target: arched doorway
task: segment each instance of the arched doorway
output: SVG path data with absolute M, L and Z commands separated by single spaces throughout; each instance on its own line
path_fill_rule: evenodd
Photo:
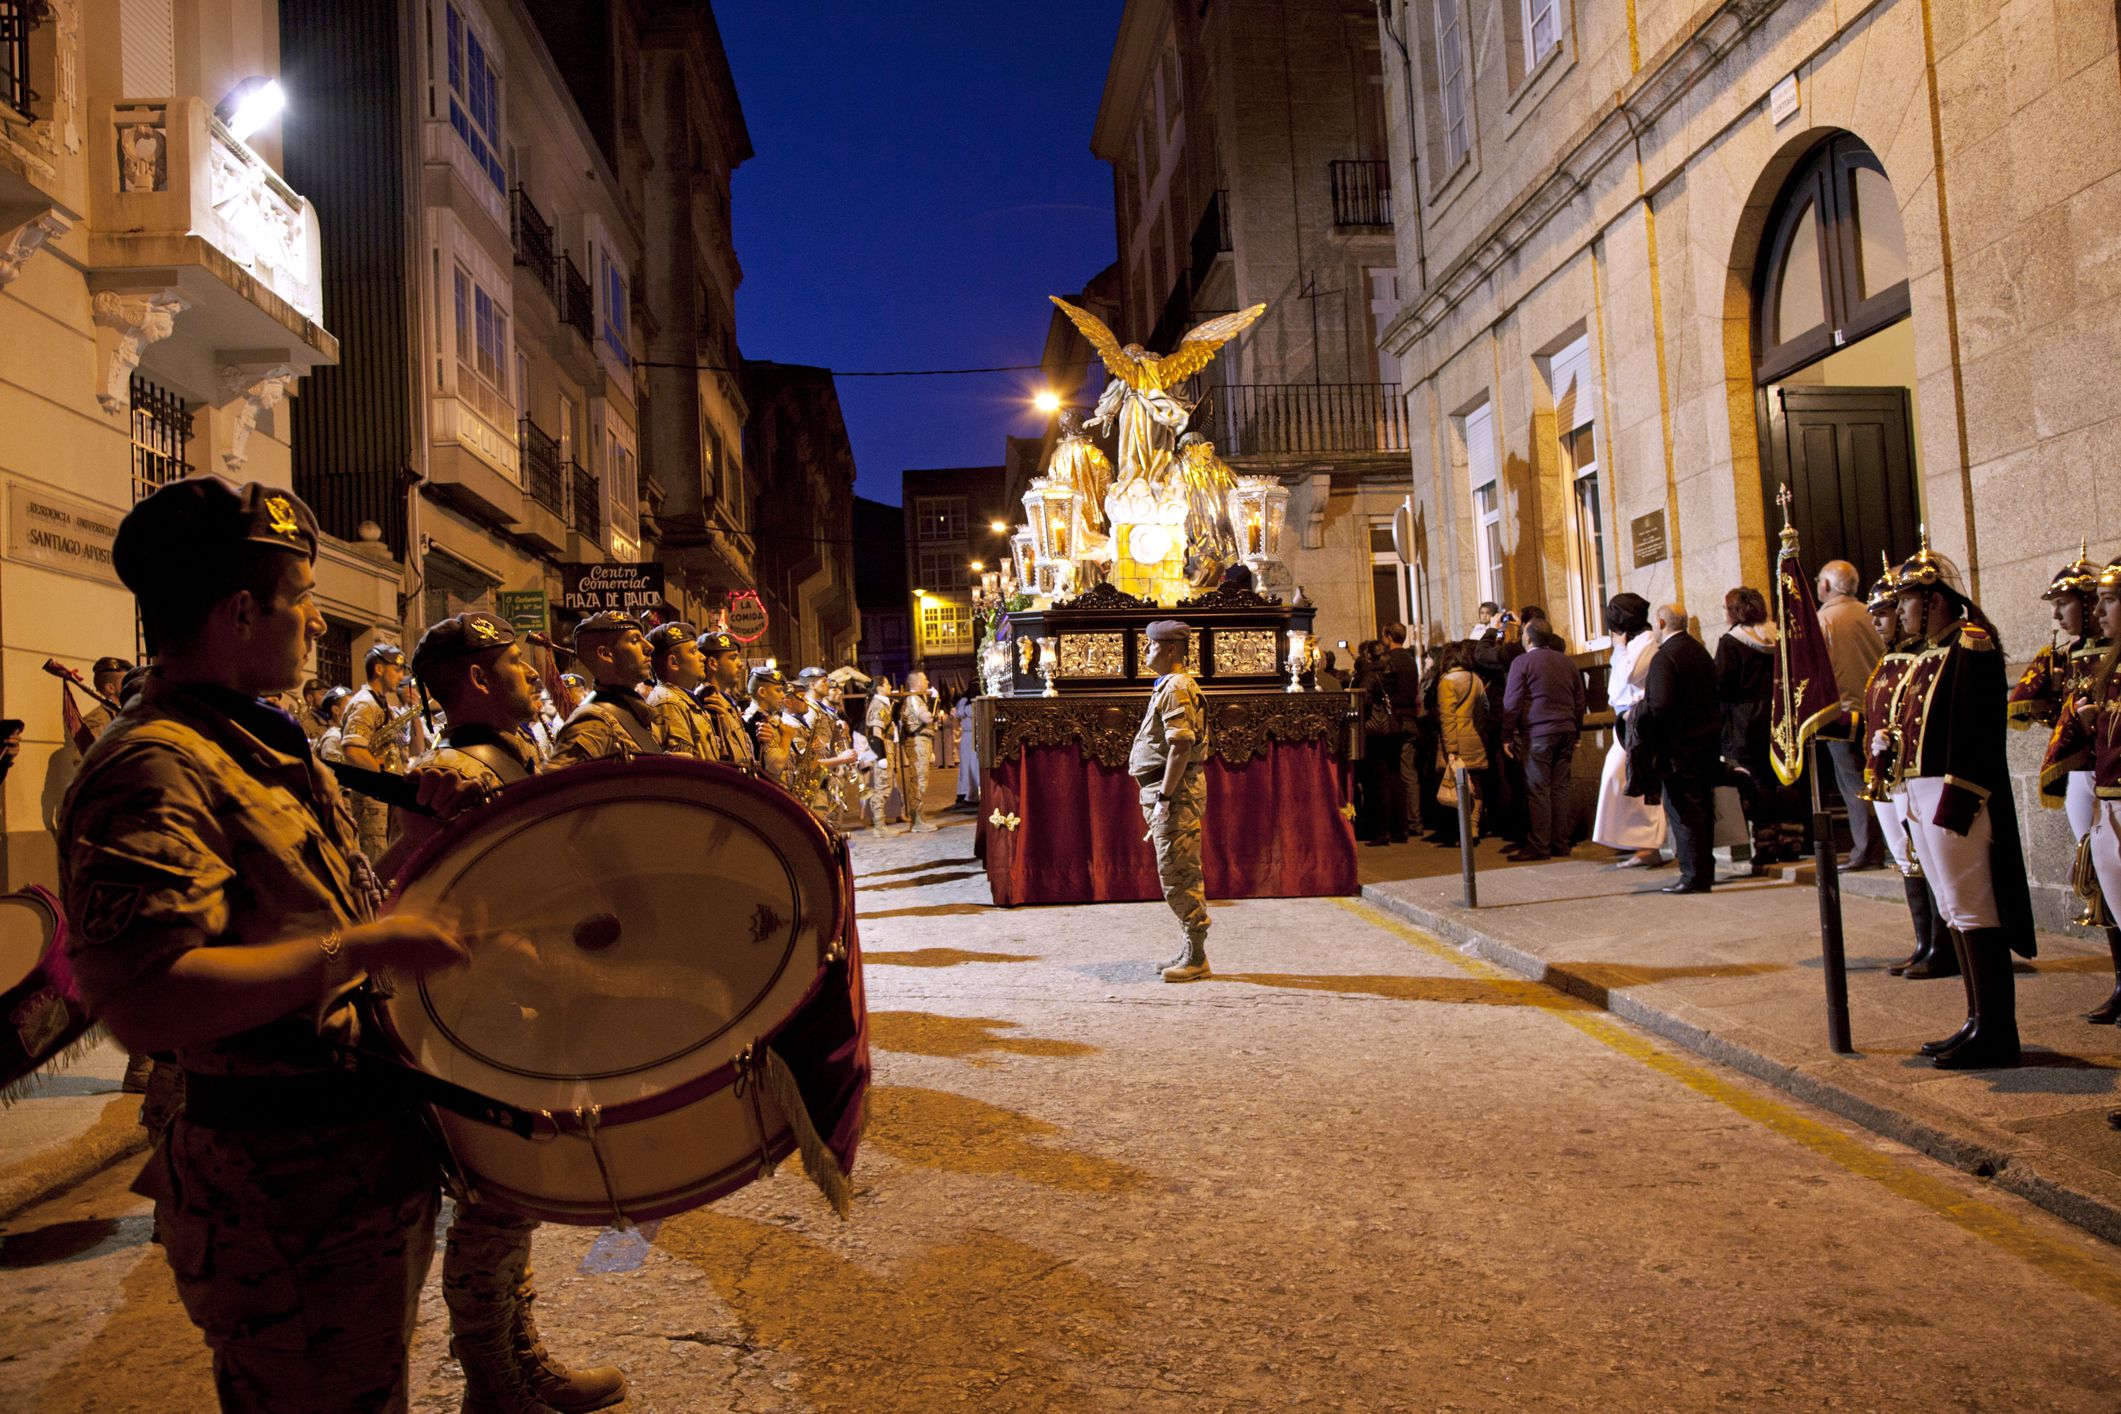
M 1884 555 L 1896 563 L 1914 550 L 1920 515 L 1915 369 L 1904 232 L 1894 192 L 1878 158 L 1852 134 L 1828 136 L 1799 161 L 1774 202 L 1755 263 L 1752 341 L 1766 527 L 1780 527 L 1776 493 L 1787 483 L 1794 496 L 1791 512 L 1808 566 L 1848 558 L 1867 580 Z

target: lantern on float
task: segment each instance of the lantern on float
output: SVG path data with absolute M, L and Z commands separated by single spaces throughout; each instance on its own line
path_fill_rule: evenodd
M 1289 491 L 1275 476 L 1248 475 L 1237 477 L 1235 486 L 1227 493 L 1227 506 L 1238 546 L 1238 559 L 1254 572 L 1255 583 L 1266 584 L 1270 570 L 1280 569 Z
M 1043 476 L 1030 482 L 1023 499 L 1033 543 L 1038 592 L 1049 597 L 1064 592 L 1074 579 L 1078 494 L 1070 485 Z

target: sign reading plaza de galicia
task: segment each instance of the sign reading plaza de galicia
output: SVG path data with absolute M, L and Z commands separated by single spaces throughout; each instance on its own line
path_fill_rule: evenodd
M 564 563 L 559 566 L 561 585 L 560 608 L 572 614 L 585 615 L 614 610 L 632 615 L 664 604 L 664 569 L 660 563 L 612 563 Z

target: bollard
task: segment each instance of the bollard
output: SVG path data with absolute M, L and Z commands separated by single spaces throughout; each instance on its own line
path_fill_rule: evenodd
M 1816 883 L 1819 905 L 1830 1048 L 1837 1054 L 1853 1054 L 1850 1023 L 1837 857 L 1830 813 L 1822 809 L 1813 813 Z
M 1478 908 L 1472 793 L 1465 766 L 1460 764 L 1452 767 L 1457 797 L 1457 809 L 1462 879 L 1462 907 L 1470 909 Z

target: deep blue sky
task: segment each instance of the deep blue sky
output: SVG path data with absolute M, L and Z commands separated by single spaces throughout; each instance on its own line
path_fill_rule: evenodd
M 1072 0 L 1055 5 L 975 4 L 952 0 L 905 6 L 798 0 L 744 0 L 715 7 L 756 153 L 734 176 L 735 243 L 745 277 L 738 293 L 738 338 L 746 356 L 853 370 L 1035 363 L 1044 341 L 1049 295 L 1073 293 L 1114 258 L 1110 167 L 1091 156 L 1088 144 L 1123 0 Z M 1035 373 L 936 378 L 838 380 L 863 495 L 897 504 L 903 469 L 1001 462 L 1005 433 L 1032 434 L 1042 425 L 1027 405 Z

